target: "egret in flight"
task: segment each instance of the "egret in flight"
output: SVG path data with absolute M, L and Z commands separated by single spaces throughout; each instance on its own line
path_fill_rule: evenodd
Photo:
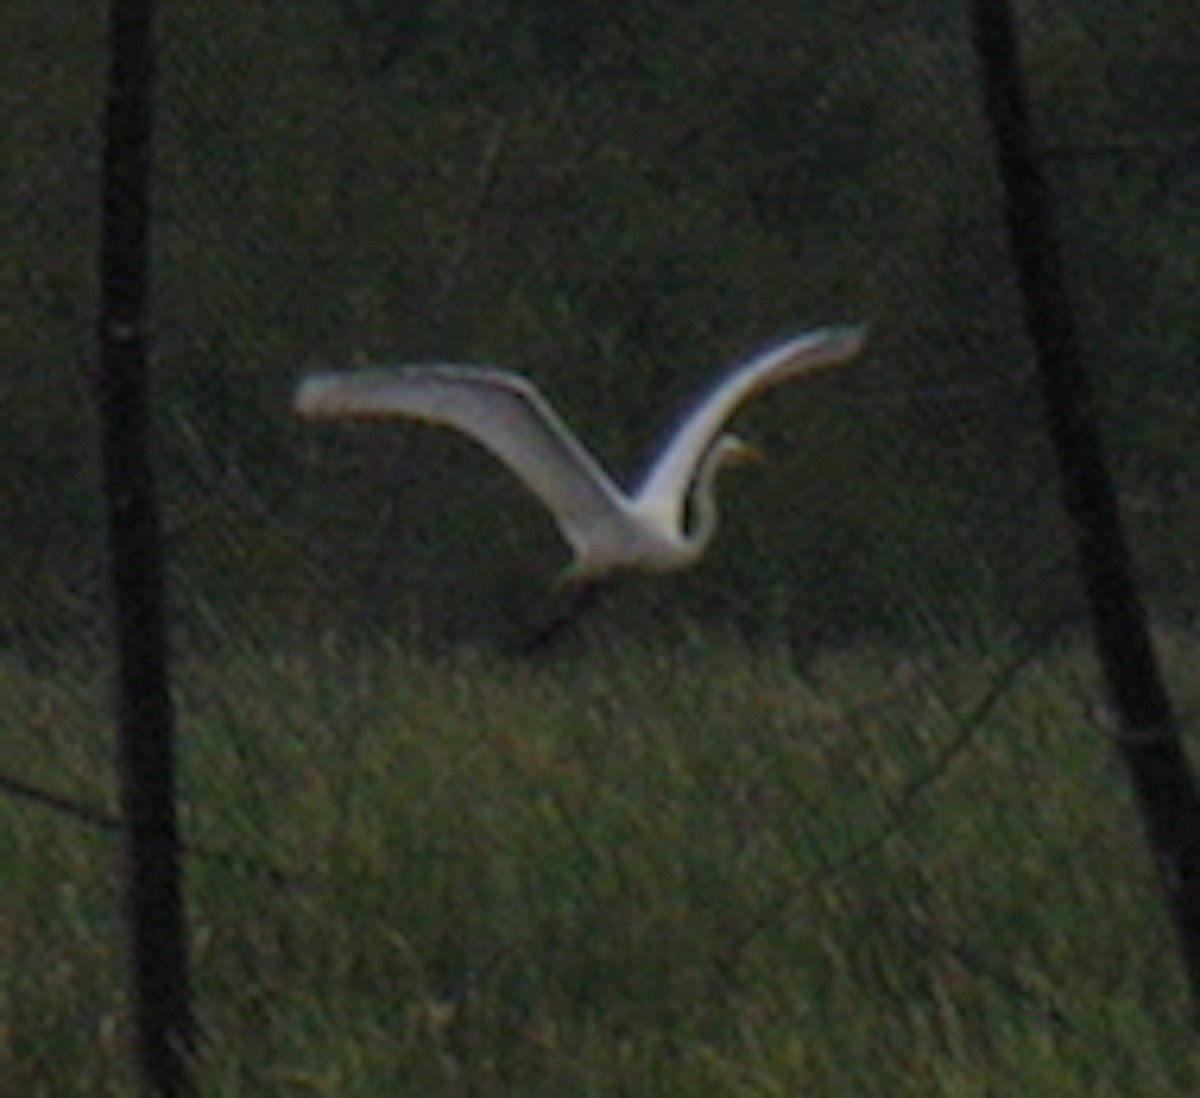
M 399 416 L 458 430 L 485 447 L 512 470 L 549 510 L 575 557 L 561 578 L 573 584 L 589 584 L 618 572 L 664 573 L 688 567 L 700 558 L 714 535 L 718 518 L 712 488 L 719 468 L 751 457 L 756 451 L 723 428 L 736 410 L 751 395 L 782 382 L 846 362 L 860 352 L 867 333 L 858 325 L 815 329 L 788 339 L 733 367 L 682 417 L 631 492 L 620 489 L 532 383 L 517 374 L 488 367 L 456 365 L 417 365 L 312 375 L 301 382 L 294 401 L 301 417 L 372 419 Z

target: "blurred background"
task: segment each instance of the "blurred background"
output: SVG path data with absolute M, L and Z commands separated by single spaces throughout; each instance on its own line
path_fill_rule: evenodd
M 657 584 L 631 583 L 603 618 L 612 635 L 700 622 L 805 648 L 929 622 L 1027 621 L 1072 612 L 1076 595 L 1005 238 L 962 4 L 651 3 L 638 5 L 300 0 L 277 8 L 182 0 L 161 11 L 156 153 L 153 385 L 174 626 L 181 645 L 273 644 L 282 636 L 376 629 L 420 647 L 504 642 L 524 629 L 565 556 L 549 517 L 492 458 L 459 438 L 410 424 L 303 426 L 290 413 L 291 390 L 305 371 L 368 363 L 465 360 L 528 372 L 620 480 L 631 476 L 682 404 L 729 362 L 799 328 L 834 321 L 869 321 L 871 346 L 854 367 L 752 402 L 738 423 L 772 460 L 722 483 L 724 530 L 700 569 Z M 1159 614 L 1187 617 L 1195 595 L 1200 237 L 1200 79 L 1195 16 L 1186 6 L 1146 0 L 1135 5 L 1023 4 L 1024 45 L 1088 358 L 1146 592 Z M 53 0 L 5 14 L 3 322 L 0 326 L 0 528 L 7 566 L 0 575 L 0 644 L 44 657 L 102 631 L 103 546 L 93 391 L 99 99 L 105 67 L 102 22 L 95 8 Z

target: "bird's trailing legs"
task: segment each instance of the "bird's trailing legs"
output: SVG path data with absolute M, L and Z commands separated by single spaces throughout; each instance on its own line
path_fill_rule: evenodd
M 517 650 L 520 654 L 531 655 L 545 651 L 558 642 L 578 621 L 582 615 L 596 605 L 602 593 L 611 587 L 610 581 L 581 579 L 566 582 L 556 588 L 557 601 L 549 616 L 534 629 L 531 634 L 517 645 Z

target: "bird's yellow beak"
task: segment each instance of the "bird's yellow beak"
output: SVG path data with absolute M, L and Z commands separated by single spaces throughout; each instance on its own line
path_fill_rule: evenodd
M 729 450 L 727 458 L 730 465 L 760 465 L 767 463 L 767 457 L 764 451 L 758 447 L 738 439 L 736 445 Z

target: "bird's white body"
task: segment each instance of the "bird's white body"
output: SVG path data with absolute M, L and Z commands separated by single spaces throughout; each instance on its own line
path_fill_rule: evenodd
M 830 327 L 799 335 L 731 369 L 679 422 L 639 482 L 627 493 L 618 487 L 530 382 L 516 374 L 487 367 L 441 365 L 386 368 L 314 375 L 303 381 L 296 395 L 296 412 L 310 418 L 372 418 L 402 416 L 458 430 L 473 438 L 505 463 L 549 509 L 576 557 L 566 577 L 586 581 L 618 571 L 666 572 L 686 567 L 701 557 L 716 527 L 713 481 L 720 466 L 752 452 L 743 442 L 721 430 L 739 405 L 758 390 L 852 359 L 862 348 L 866 332 L 861 327 Z

